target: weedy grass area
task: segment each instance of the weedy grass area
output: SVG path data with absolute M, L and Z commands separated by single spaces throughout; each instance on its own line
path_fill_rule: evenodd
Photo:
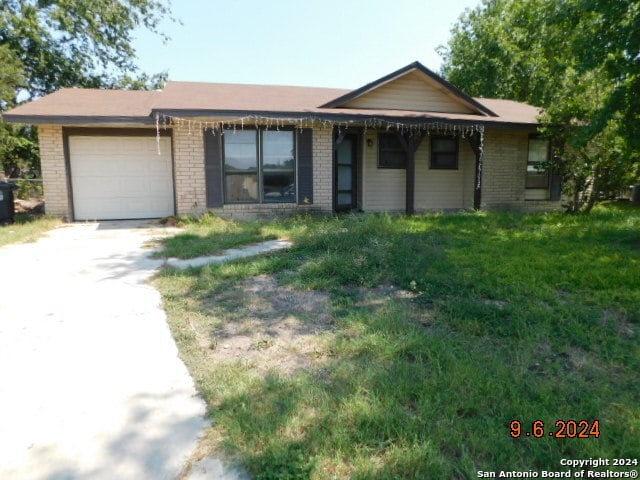
M 39 214 L 21 213 L 15 215 L 15 223 L 8 225 L 0 225 L 0 247 L 10 244 L 15 243 L 31 242 L 36 240 L 47 231 L 62 224 L 62 220 L 58 218 Z
M 273 222 L 266 221 L 238 222 L 226 220 L 211 214 L 206 214 L 199 218 L 191 217 L 178 217 L 177 226 L 184 228 L 186 232 L 176 237 L 170 237 L 163 240 L 164 247 L 158 254 L 159 256 L 183 258 L 184 259 L 218 253 L 224 250 L 252 243 L 276 239 L 286 235 L 286 229 Z
M 207 403 L 213 423 L 204 442 L 212 452 L 224 452 L 241 462 L 256 479 L 310 478 L 319 479 L 477 478 L 477 471 L 567 470 L 559 464 L 562 458 L 638 458 L 640 438 L 640 209 L 611 204 L 599 207 L 590 215 L 490 213 L 433 214 L 412 216 L 362 215 L 240 223 L 208 218 L 172 240 L 176 253 L 196 236 L 215 249 L 234 241 L 232 235 L 285 236 L 295 242 L 290 250 L 225 264 L 184 271 L 166 269 L 156 278 L 180 352 Z M 587 421 L 586 438 L 555 438 L 557 420 Z M 544 436 L 535 438 L 533 421 L 544 421 Z M 518 439 L 511 427 L 516 419 L 523 425 Z

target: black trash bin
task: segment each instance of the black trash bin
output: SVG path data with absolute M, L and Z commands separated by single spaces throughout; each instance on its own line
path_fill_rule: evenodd
M 0 225 L 10 224 L 14 222 L 14 211 L 15 213 L 14 196 L 13 191 L 17 188 L 14 184 L 6 182 L 0 182 Z
M 640 205 L 640 184 L 637 184 L 632 186 L 631 197 L 630 199 L 633 204 Z

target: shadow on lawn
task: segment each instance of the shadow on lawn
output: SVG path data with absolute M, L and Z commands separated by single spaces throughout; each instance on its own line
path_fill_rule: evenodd
M 637 415 L 639 411 L 633 406 L 633 372 L 620 372 L 618 378 L 609 378 L 598 366 L 573 364 L 571 358 L 550 352 L 537 344 L 497 341 L 491 335 L 473 338 L 453 332 L 441 318 L 426 326 L 416 321 L 416 308 L 403 301 L 399 304 L 357 309 L 339 320 L 339 335 L 329 348 L 334 352 L 326 363 L 289 376 L 274 373 L 252 383 L 240 393 L 221 393 L 210 413 L 227 432 L 225 447 L 240 455 L 257 478 L 308 478 L 313 471 L 338 473 L 355 478 L 467 478 L 478 469 L 490 470 L 506 464 L 519 468 L 549 469 L 565 457 L 593 455 L 603 451 L 631 454 L 634 448 L 633 428 L 625 422 L 624 415 Z M 532 421 L 536 418 L 598 418 L 607 411 L 608 440 L 566 443 L 546 438 L 534 442 L 513 440 L 508 436 L 510 420 Z
M 292 251 L 183 274 L 201 277 L 188 296 L 215 299 L 215 291 L 202 291 L 210 278 L 275 274 L 287 285 L 331 291 L 337 333 L 327 350 L 332 352 L 325 363 L 289 376 L 274 374 L 249 382 L 244 389 L 221 389 L 208 399 L 212 416 L 225 432 L 225 447 L 241 456 L 257 478 L 308 478 L 314 472 L 330 477 L 373 478 L 473 478 L 477 470 L 554 470 L 561 458 L 624 457 L 640 450 L 637 421 L 640 416 L 640 394 L 636 381 L 640 366 L 637 342 L 640 319 L 638 254 L 633 245 L 638 237 L 638 218 L 614 223 L 610 214 L 587 217 L 513 215 L 424 216 L 398 220 L 399 226 L 384 218 L 323 225 L 323 236 L 311 230 L 295 239 L 296 247 Z M 515 419 L 530 423 L 541 418 L 552 427 L 556 419 L 600 420 L 603 433 L 599 439 L 511 439 L 508 424 Z M 366 306 L 360 303 L 353 286 L 369 288 L 388 282 L 414 292 L 417 298 L 385 301 Z M 242 305 L 223 305 L 232 316 Z

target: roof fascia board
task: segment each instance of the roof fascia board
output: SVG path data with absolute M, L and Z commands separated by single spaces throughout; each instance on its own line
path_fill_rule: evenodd
M 335 108 L 343 106 L 346 102 L 350 101 L 415 70 L 419 71 L 442 86 L 456 97 L 484 114 L 490 116 L 497 117 L 497 114 L 468 95 L 453 85 L 418 62 L 414 62 L 381 78 L 367 84 L 340 97 L 320 106 L 320 108 Z
M 70 116 L 48 115 L 27 115 L 3 114 L 3 119 L 10 123 L 31 124 L 35 125 L 54 124 L 66 125 L 73 124 L 81 125 L 84 124 L 132 124 L 151 125 L 155 124 L 155 119 L 148 117 L 125 117 L 103 116 Z
M 434 115 L 418 115 L 410 117 L 387 115 L 371 115 L 366 113 L 324 112 L 293 112 L 271 111 L 223 110 L 204 110 L 192 109 L 188 110 L 166 109 L 153 109 L 152 118 L 157 114 L 172 117 L 178 117 L 203 118 L 210 117 L 223 120 L 228 118 L 232 123 L 241 119 L 254 117 L 258 119 L 263 118 L 300 120 L 305 119 L 322 121 L 355 122 L 370 120 L 378 120 L 406 125 L 418 125 L 426 123 L 443 123 L 459 125 L 476 125 L 481 124 L 488 128 L 537 128 L 537 124 L 526 122 L 511 122 L 487 121 L 487 117 L 478 117 L 478 119 L 451 119 Z
M 155 111 L 148 117 L 115 117 L 93 116 L 66 116 L 4 115 L 3 118 L 10 123 L 15 123 L 39 125 L 49 124 L 68 125 L 141 125 L 148 126 L 156 124 L 155 114 L 177 117 L 201 117 L 228 118 L 232 121 L 245 117 L 262 117 L 278 119 L 290 119 L 295 120 L 310 119 L 343 122 L 361 122 L 369 120 L 377 120 L 405 125 L 431 123 L 439 122 L 449 124 L 470 125 L 483 124 L 488 127 L 495 128 L 512 128 L 517 127 L 536 128 L 537 124 L 526 122 L 513 122 L 487 121 L 485 116 L 474 119 L 452 119 L 435 115 L 399 116 L 361 113 L 331 112 L 293 112 L 271 111 L 221 110 L 175 110 L 164 109 Z

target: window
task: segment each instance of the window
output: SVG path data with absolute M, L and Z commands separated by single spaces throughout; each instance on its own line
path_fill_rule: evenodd
M 295 163 L 294 132 L 290 130 L 288 131 L 262 131 L 263 160 L 262 166 L 263 188 L 263 202 L 293 202 L 295 199 Z
M 431 136 L 431 158 L 430 169 L 458 169 L 458 141 L 457 137 L 445 136 Z
M 258 131 L 241 131 L 225 130 L 224 135 L 225 173 L 225 186 L 226 202 L 230 203 L 243 202 L 256 202 L 258 198 Z
M 295 143 L 293 130 L 280 130 L 276 131 L 262 130 L 224 130 L 224 153 L 225 203 L 272 203 L 295 202 Z
M 378 168 L 399 169 L 406 169 L 407 155 L 399 140 L 395 134 L 379 134 L 378 139 Z
M 527 189 L 549 189 L 549 175 L 548 171 L 544 169 L 544 164 L 548 161 L 549 147 L 548 139 L 530 138 L 529 143 L 526 180 L 525 185 Z

